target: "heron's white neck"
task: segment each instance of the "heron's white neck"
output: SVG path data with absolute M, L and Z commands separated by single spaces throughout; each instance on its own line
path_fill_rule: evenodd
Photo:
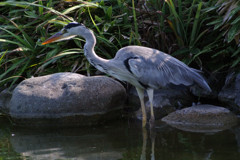
M 107 73 L 108 69 L 108 67 L 107 63 L 109 60 L 104 59 L 100 57 L 95 53 L 94 48 L 96 44 L 96 38 L 93 32 L 90 30 L 86 28 L 86 30 L 82 33 L 78 34 L 81 36 L 86 39 L 86 44 L 84 46 L 84 54 L 89 62 L 96 68 L 101 71 Z

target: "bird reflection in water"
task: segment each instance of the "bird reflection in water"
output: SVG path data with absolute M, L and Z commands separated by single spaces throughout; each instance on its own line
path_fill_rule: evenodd
M 148 139 L 148 133 L 146 128 L 144 128 L 146 127 L 142 128 L 142 136 L 143 142 L 142 147 L 142 151 L 140 160 L 146 160 L 146 150 Z M 156 131 L 154 129 L 150 129 L 150 133 L 149 137 L 150 135 L 151 145 L 151 160 L 155 160 L 155 145 Z

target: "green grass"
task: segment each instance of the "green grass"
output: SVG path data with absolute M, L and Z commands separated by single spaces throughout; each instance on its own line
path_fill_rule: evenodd
M 219 2 L 216 6 L 217 0 L 208 1 L 196 0 L 179 0 L 175 1 L 171 0 L 149 0 L 144 6 L 139 4 L 132 0 L 86 1 L 74 1 L 70 2 L 57 0 L 58 1 L 36 1 L 30 0 L 26 1 L 10 1 L 0 2 L 0 10 L 1 14 L 0 19 L 1 26 L 0 27 L 0 86 L 8 87 L 32 76 L 38 76 L 60 72 L 76 72 L 81 74 L 94 75 L 96 69 L 90 65 L 83 54 L 84 39 L 77 37 L 72 40 L 50 44 L 42 47 L 41 43 L 68 23 L 74 21 L 83 23 L 94 31 L 97 38 L 96 52 L 102 57 L 108 59 L 114 57 L 116 52 L 121 48 L 128 45 L 141 45 L 158 49 L 174 56 L 188 64 L 196 68 L 202 68 L 210 72 L 225 72 L 229 70 L 234 70 L 239 71 L 239 64 L 240 60 L 239 55 L 240 51 L 237 43 L 238 33 L 237 27 L 240 21 L 236 16 L 238 12 L 238 8 L 231 12 L 232 18 L 227 23 L 232 25 L 226 31 L 221 29 L 224 25 L 223 21 L 227 14 L 217 14 L 217 8 L 223 2 Z M 227 63 L 222 63 L 223 57 Z M 228 41 L 223 40 L 225 35 Z
M 99 45 L 96 48 L 100 55 L 106 58 L 112 58 L 117 50 L 126 44 L 127 42 L 123 41 L 123 36 L 118 34 L 124 34 L 123 30 L 128 30 L 131 26 L 121 29 L 123 25 L 121 18 L 128 15 L 118 16 L 117 18 L 113 16 L 112 6 L 105 5 L 103 1 L 99 3 L 84 2 L 80 2 L 74 5 L 63 1 L 47 1 L 49 2 L 38 1 L 39 3 L 29 1 L 27 2 L 7 2 L 0 2 L 3 11 L 3 15 L 0 19 L 3 24 L 0 29 L 2 30 L 0 36 L 1 48 L 2 52 L 0 52 L 1 60 L 0 85 L 7 84 L 11 86 L 19 80 L 19 78 L 28 78 L 32 76 L 36 76 L 48 74 L 56 72 L 67 71 L 75 71 L 83 74 L 89 70 L 93 73 L 89 68 L 89 64 L 83 56 L 83 46 L 84 40 L 75 37 L 74 41 L 57 43 L 42 47 L 41 42 L 68 23 L 68 22 L 76 20 L 80 22 L 85 21 L 86 25 L 95 31 Z M 101 15 L 102 22 L 96 24 L 95 21 L 99 21 L 100 17 L 97 19 L 96 12 L 102 12 L 106 13 Z M 62 10 L 58 11 L 53 8 L 60 4 L 63 5 Z M 117 34 L 112 34 L 107 31 L 117 32 Z M 95 15 L 95 20 L 91 15 Z M 118 12 L 121 8 L 117 8 Z M 73 69 L 78 68 L 78 70 Z

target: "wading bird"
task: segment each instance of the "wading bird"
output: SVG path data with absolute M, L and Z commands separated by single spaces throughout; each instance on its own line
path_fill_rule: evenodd
M 195 69 L 189 67 L 184 63 L 169 55 L 155 49 L 139 46 L 128 46 L 123 48 L 118 51 L 113 59 L 107 60 L 100 57 L 96 55 L 94 49 L 96 42 L 96 38 L 93 32 L 82 24 L 76 22 L 72 22 L 67 25 L 59 32 L 55 34 L 41 44 L 43 45 L 54 42 L 59 41 L 70 39 L 76 36 L 80 36 L 84 38 L 86 42 L 84 46 L 84 54 L 88 60 L 93 66 L 99 70 L 112 76 L 122 81 L 126 81 L 135 86 L 140 100 L 142 112 L 142 126 L 145 127 L 146 125 L 147 118 L 144 101 L 144 91 L 146 90 L 149 98 L 151 111 L 150 126 L 154 126 L 154 120 L 155 122 L 153 107 L 153 101 L 154 89 L 164 88 L 171 84 L 178 85 L 184 85 L 189 86 L 194 84 L 198 84 L 202 88 L 210 92 L 211 90 L 210 88 L 202 76 L 198 73 L 199 71 Z

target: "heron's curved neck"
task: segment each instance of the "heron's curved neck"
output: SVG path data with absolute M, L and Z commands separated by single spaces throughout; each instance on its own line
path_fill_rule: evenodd
M 84 46 L 84 54 L 89 62 L 95 67 L 99 70 L 103 72 L 106 72 L 108 66 L 107 65 L 108 60 L 104 59 L 100 57 L 95 53 L 94 48 L 96 44 L 96 38 L 94 34 L 91 30 L 87 29 L 86 29 L 83 35 L 82 33 L 81 35 L 84 39 L 85 37 L 86 42 Z

